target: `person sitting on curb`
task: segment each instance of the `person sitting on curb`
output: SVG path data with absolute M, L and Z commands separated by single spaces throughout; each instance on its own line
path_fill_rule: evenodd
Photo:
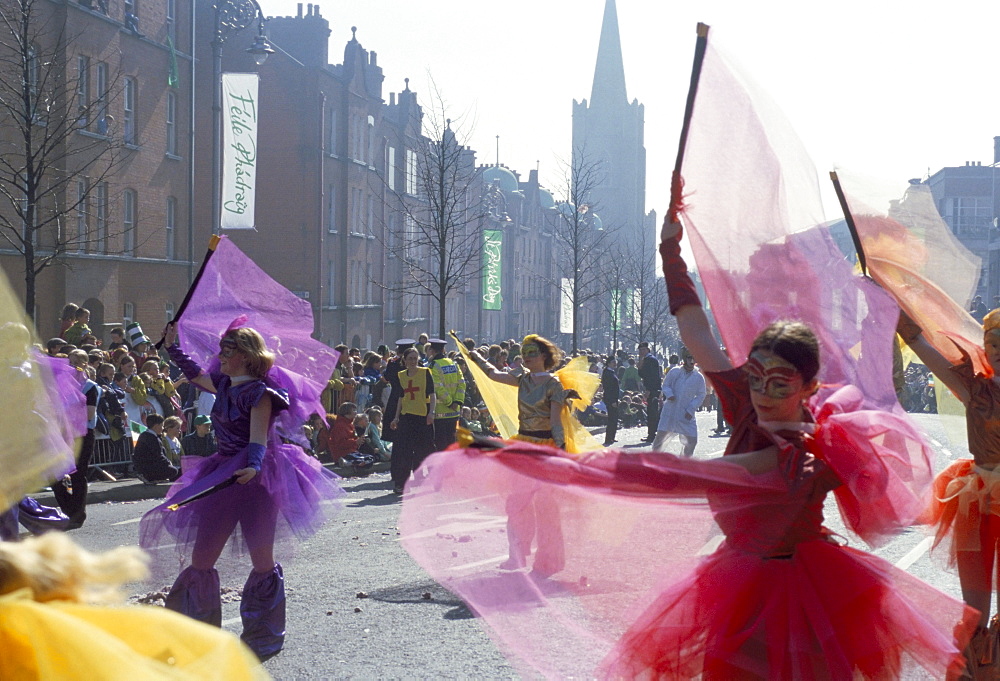
M 158 414 L 149 414 L 146 419 L 147 430 L 143 431 L 138 437 L 133 453 L 133 459 L 138 477 L 145 483 L 152 483 L 162 481 L 174 482 L 181 474 L 180 468 L 171 464 L 166 454 L 162 439 L 164 417 Z
M 182 450 L 185 456 L 192 456 L 209 457 L 219 449 L 211 430 L 212 424 L 210 416 L 206 414 L 201 414 L 193 418 L 194 432 L 182 438 Z

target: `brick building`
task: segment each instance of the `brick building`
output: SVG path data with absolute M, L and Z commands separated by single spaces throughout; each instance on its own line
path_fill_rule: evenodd
M 57 112 L 78 112 L 74 127 L 57 151 L 69 172 L 39 206 L 40 225 L 57 205 L 65 214 L 50 228 L 39 229 L 37 247 L 42 257 L 58 252 L 55 262 L 37 275 L 35 316 L 38 333 L 45 338 L 58 332 L 58 314 L 66 301 L 81 304 L 92 310 L 91 326 L 99 333 L 127 318 L 139 320 L 150 334 L 157 332 L 183 296 L 193 271 L 189 240 L 191 68 L 190 6 L 171 0 L 157 0 L 138 7 L 137 3 L 96 0 L 60 3 L 38 0 L 33 3 L 40 98 L 51 85 Z M 5 241 L 0 243 L 0 264 L 18 293 L 25 296 L 24 258 Z M 0 127 L 0 144 L 7 159 L 18 158 L 18 132 L 8 123 Z M 102 161 L 88 166 L 88 158 L 106 146 Z M 38 121 L 38 129 L 56 130 L 57 124 Z M 10 205 L 0 207 L 9 217 Z M 114 169 L 103 175 L 110 162 Z

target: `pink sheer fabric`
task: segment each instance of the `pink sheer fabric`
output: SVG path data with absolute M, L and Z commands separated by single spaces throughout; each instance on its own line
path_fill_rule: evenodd
M 461 597 L 487 624 L 503 650 L 529 674 L 555 678 L 693 678 L 704 672 L 714 679 L 753 674 L 763 678 L 845 678 L 856 668 L 875 678 L 892 678 L 919 665 L 943 677 L 975 625 L 975 616 L 962 604 L 875 556 L 836 544 L 822 526 L 822 500 L 833 486 L 853 525 L 877 540 L 911 507 L 884 501 L 885 491 L 891 488 L 891 452 L 877 445 L 885 428 L 905 422 L 859 416 L 856 424 L 837 423 L 839 413 L 819 414 L 812 454 L 779 440 L 779 468 L 756 476 L 725 460 L 705 461 L 660 453 L 598 452 L 574 461 L 554 448 L 517 442 L 495 453 L 469 449 L 436 453 L 426 461 L 428 477 L 408 485 L 400 525 L 404 546 L 434 578 Z M 519 533 L 528 532 L 525 568 L 511 571 L 500 569 Z M 838 438 L 845 427 L 853 433 L 846 445 Z
M 681 459 L 669 454 L 604 452 L 571 461 L 552 449 L 518 442 L 494 454 L 462 449 L 434 454 L 426 461 L 427 477 L 408 486 L 400 523 L 405 547 L 432 576 L 461 597 L 486 623 L 504 650 L 530 674 L 549 677 L 692 678 L 895 678 L 920 665 L 940 678 L 953 669 L 977 619 L 966 606 L 878 558 L 833 542 L 822 526 L 822 498 L 833 489 L 849 528 L 874 545 L 914 521 L 927 497 L 931 476 L 929 449 L 897 403 L 890 375 L 897 306 L 875 283 L 857 276 L 831 237 L 823 216 L 816 171 L 793 132 L 765 95 L 709 43 L 687 144 L 683 220 L 714 315 L 733 365 L 741 365 L 758 330 L 777 319 L 798 319 L 810 325 L 821 339 L 821 390 L 810 402 L 816 432 L 794 443 L 774 435 L 780 465 L 769 473 L 752 475 L 731 462 Z

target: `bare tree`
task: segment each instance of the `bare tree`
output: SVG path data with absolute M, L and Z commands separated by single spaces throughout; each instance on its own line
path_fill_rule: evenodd
M 628 305 L 632 302 L 629 277 L 631 267 L 629 260 L 631 253 L 620 241 L 616 241 L 607 251 L 603 260 L 600 281 L 602 293 L 599 297 L 601 305 L 607 316 L 611 337 L 611 352 L 615 353 L 618 349 L 619 335 L 630 322 Z
M 463 291 L 471 280 L 480 275 L 481 203 L 480 183 L 475 166 L 475 152 L 461 143 L 470 133 L 459 126 L 452 128 L 452 120 L 447 117 L 447 103 L 435 88 L 433 113 L 426 122 L 427 137 L 422 138 L 424 147 L 405 160 L 406 179 L 401 189 L 386 188 L 395 199 L 393 209 L 402 215 L 394 229 L 390 226 L 383 246 L 403 262 L 411 280 L 404 285 L 381 284 L 388 290 L 432 298 L 437 304 L 439 337 L 445 337 L 448 328 L 447 303 L 450 297 Z
M 657 276 L 658 254 L 654 252 L 644 252 L 640 244 L 632 244 L 627 249 L 631 255 L 625 257 L 626 267 L 625 279 L 628 292 L 625 307 L 626 322 L 623 326 L 623 337 L 633 346 L 645 341 L 662 347 L 672 345 L 679 339 L 676 323 L 670 312 L 664 281 Z
M 0 5 L 0 157 L 0 240 L 23 257 L 26 312 L 34 315 L 36 277 L 46 268 L 62 260 L 65 253 L 98 247 L 103 249 L 113 230 L 109 229 L 108 208 L 111 201 L 108 182 L 121 162 L 122 139 L 116 139 L 107 107 L 119 96 L 118 68 L 113 73 L 103 64 L 97 97 L 90 99 L 90 61 L 67 64 L 73 41 L 66 35 L 64 9 L 44 0 L 5 0 Z
M 602 295 L 605 289 L 601 284 L 604 260 L 608 257 L 608 247 L 613 243 L 618 225 L 604 225 L 598 215 L 600 207 L 593 202 L 593 192 L 605 180 L 602 164 L 588 157 L 584 149 L 578 149 L 565 169 L 564 184 L 565 200 L 557 206 L 558 217 L 555 221 L 553 233 L 556 244 L 556 267 L 559 277 L 555 284 L 572 305 L 572 349 L 575 353 L 579 348 L 582 314 L 591 302 Z

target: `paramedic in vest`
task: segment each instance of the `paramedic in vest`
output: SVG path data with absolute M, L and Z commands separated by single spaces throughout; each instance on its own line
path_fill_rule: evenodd
M 466 383 L 463 375 L 456 363 L 445 355 L 445 348 L 447 341 L 439 338 L 430 338 L 427 344 L 430 359 L 427 366 L 431 370 L 437 397 L 434 426 L 435 438 L 435 451 L 442 451 L 456 441 L 456 430 L 465 397 Z

